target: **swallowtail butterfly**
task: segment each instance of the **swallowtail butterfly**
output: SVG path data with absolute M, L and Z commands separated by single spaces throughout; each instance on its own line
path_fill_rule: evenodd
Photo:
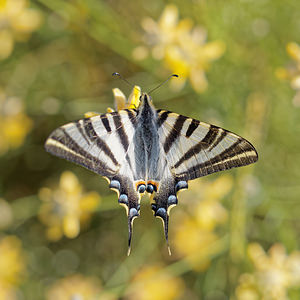
M 146 93 L 142 93 L 139 98 L 139 107 L 121 110 L 86 118 L 66 124 L 53 131 L 45 143 L 46 150 L 52 154 L 78 164 L 106 178 L 109 182 L 109 187 L 118 193 L 118 202 L 126 208 L 129 230 L 128 255 L 130 252 L 133 220 L 139 216 L 141 195 L 147 192 L 151 195 L 151 203 L 154 216 L 161 218 L 163 222 L 165 237 L 168 244 L 168 225 L 170 209 L 178 204 L 178 191 L 188 188 L 188 181 L 217 172 L 254 163 L 258 160 L 258 155 L 253 145 L 245 139 L 227 130 L 166 110 L 154 108 L 151 97 Z

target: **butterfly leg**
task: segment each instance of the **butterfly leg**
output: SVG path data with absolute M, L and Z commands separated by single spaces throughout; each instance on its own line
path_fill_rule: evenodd
M 121 178 L 113 178 L 110 183 L 110 188 L 118 193 L 119 198 L 118 200 L 119 204 L 125 207 L 127 213 L 128 221 L 128 229 L 129 233 L 128 238 L 128 256 L 131 251 L 131 244 L 133 228 L 133 222 L 135 218 L 139 217 L 140 205 L 140 194 L 136 191 L 132 182 L 129 178 L 123 177 Z
M 152 204 L 152 208 L 155 217 L 159 217 L 162 220 L 164 228 L 165 237 L 167 244 L 169 255 L 171 255 L 170 247 L 168 241 L 168 230 L 169 214 L 172 207 L 176 206 L 178 202 L 177 195 L 178 190 L 187 189 L 188 186 L 186 181 L 177 181 L 173 178 L 169 178 L 169 179 L 162 181 L 159 188 L 158 192 L 154 196 L 154 203 Z

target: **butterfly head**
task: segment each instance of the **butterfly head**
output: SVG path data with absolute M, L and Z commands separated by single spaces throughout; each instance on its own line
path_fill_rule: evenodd
M 142 93 L 141 97 L 140 95 L 140 100 L 142 104 L 151 103 L 152 103 L 152 97 L 146 93 Z
M 150 107 L 153 111 L 155 109 L 153 103 L 152 98 L 149 94 L 145 93 L 142 93 L 141 97 L 140 95 L 140 102 L 139 109 L 142 110 L 149 110 Z

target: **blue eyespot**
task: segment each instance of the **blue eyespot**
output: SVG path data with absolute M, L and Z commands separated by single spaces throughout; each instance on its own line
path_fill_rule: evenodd
M 129 212 L 129 217 L 132 218 L 136 216 L 139 216 L 138 212 L 136 208 L 131 208 Z
M 176 192 L 182 189 L 187 189 L 188 187 L 188 183 L 185 181 L 180 181 L 176 184 L 175 188 Z
M 148 184 L 147 187 L 147 192 L 152 194 L 154 190 L 154 188 L 152 184 Z
M 128 196 L 125 194 L 121 194 L 118 201 L 119 201 L 119 203 L 129 204 L 128 203 Z
M 172 205 L 176 205 L 178 202 L 177 197 L 174 195 L 170 195 L 168 198 L 168 206 Z
M 167 213 L 166 209 L 161 207 L 162 208 L 160 208 L 157 210 L 155 215 L 160 217 L 165 218 L 167 214 Z
M 111 188 L 115 189 L 120 190 L 120 182 L 117 180 L 112 180 L 110 183 L 109 188 Z
M 139 194 L 140 193 L 144 193 L 146 189 L 146 185 L 144 184 L 140 184 L 137 189 L 138 189 Z

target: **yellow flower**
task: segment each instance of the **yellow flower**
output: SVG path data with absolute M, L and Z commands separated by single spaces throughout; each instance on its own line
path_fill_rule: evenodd
M 138 107 L 140 103 L 141 89 L 139 86 L 134 86 L 131 93 L 128 98 L 127 100 L 126 97 L 120 89 L 116 88 L 113 89 L 114 100 L 114 104 L 116 112 L 117 111 L 124 109 L 134 109 Z M 100 114 L 101 113 L 91 112 L 86 112 L 84 115 L 86 118 L 95 116 Z M 109 107 L 106 112 L 113 112 L 114 110 L 115 109 L 113 109 Z
M 123 109 L 134 109 L 138 107 L 140 102 L 141 90 L 142 89 L 138 86 L 134 86 L 132 91 L 127 100 L 126 97 L 122 92 L 122 91 L 117 88 L 114 88 L 113 90 L 114 98 L 115 108 L 117 111 Z
M 293 99 L 293 103 L 295 107 L 300 107 L 300 47 L 297 43 L 293 42 L 289 42 L 286 47 L 286 50 L 288 54 L 292 59 L 293 60 L 293 64 L 285 68 L 278 68 L 275 73 L 278 78 L 281 79 L 286 79 L 290 81 L 290 86 L 291 84 L 292 89 L 296 90 L 297 92 Z
M 182 293 L 184 289 L 184 283 L 182 279 L 174 276 L 168 273 L 161 267 L 157 265 L 152 266 L 147 266 L 140 270 L 134 277 L 132 282 L 127 291 L 128 299 L 133 300 L 167 300 L 178 299 Z
M 16 300 L 18 299 L 17 292 L 12 286 L 5 284 L 4 285 L 1 281 L 0 284 L 0 300 Z
M 174 88 L 181 89 L 188 77 L 194 90 L 198 92 L 202 92 L 206 89 L 208 85 L 205 74 L 209 67 L 211 62 L 221 57 L 225 50 L 225 45 L 222 41 L 206 42 L 206 30 L 197 26 L 194 27 L 192 21 L 188 19 L 179 20 L 178 8 L 174 5 L 167 5 L 162 14 L 158 22 L 156 22 L 150 18 L 145 18 L 142 23 L 142 26 L 146 32 L 145 41 L 151 48 L 152 57 L 157 60 L 162 60 L 167 68 L 172 72 L 180 75 L 180 79 L 170 83 Z M 136 59 L 143 59 L 147 57 L 148 52 L 146 47 L 140 46 L 133 50 L 133 57 Z
M 20 99 L 15 97 L 7 97 L 0 89 L 0 155 L 5 153 L 10 149 L 16 148 L 20 146 L 24 143 L 25 138 L 31 129 L 32 127 L 32 121 L 23 111 L 23 105 Z
M 287 292 L 289 288 L 300 288 L 300 251 L 295 251 L 287 256 L 284 246 L 280 244 L 276 244 L 271 247 L 267 254 L 260 245 L 256 243 L 253 243 L 248 246 L 248 255 L 254 266 L 255 270 L 252 274 L 242 274 L 240 277 L 240 283 L 236 290 L 237 299 L 253 299 L 286 300 L 288 299 Z
M 97 278 L 91 277 L 85 277 L 80 274 L 74 274 L 76 275 L 69 276 L 59 280 L 52 285 L 48 290 L 46 296 L 46 300 L 69 300 L 73 299 L 87 300 L 112 300 L 117 299 L 113 295 L 101 292 L 101 284 Z
M 41 17 L 40 13 L 36 10 L 28 8 L 28 1 L 24 0 L 0 0 L 0 59 L 4 59 L 10 56 L 13 49 L 15 40 L 19 41 L 23 41 L 27 39 L 33 31 L 39 27 L 41 23 Z
M 20 284 L 25 274 L 25 268 L 26 270 L 25 261 L 25 256 L 22 249 L 21 241 L 17 237 L 13 236 L 5 236 L 0 241 L 0 300 L 8 299 L 12 300 L 17 299 L 16 294 L 16 286 Z
M 15 285 L 20 283 L 23 276 L 25 272 L 25 256 L 22 249 L 21 241 L 17 237 L 13 236 L 6 236 L 0 240 L 0 282 L 9 283 Z
M 228 194 L 231 189 L 233 181 L 231 177 L 227 175 L 223 175 L 214 181 L 205 180 L 199 181 L 192 181 L 189 185 L 189 190 L 182 195 L 181 203 L 185 202 L 189 204 L 190 212 L 186 213 L 182 212 L 176 216 L 174 223 L 181 225 L 179 226 L 173 226 L 175 231 L 175 248 L 178 254 L 187 260 L 194 269 L 199 270 L 205 270 L 209 265 L 211 256 L 220 250 L 215 246 L 220 238 L 214 231 L 218 225 L 223 224 L 227 221 L 228 215 L 226 209 L 221 205 L 220 201 L 224 196 Z
M 89 192 L 88 194 L 84 194 L 81 186 L 76 176 L 72 172 L 66 171 L 61 175 L 59 187 L 53 191 L 49 188 L 41 188 L 39 192 L 39 196 L 43 201 L 39 214 L 40 219 L 47 227 L 47 237 L 51 240 L 59 240 L 64 235 L 70 238 L 74 238 L 79 234 L 81 226 L 86 225 L 89 221 L 93 212 L 97 209 L 100 201 L 100 196 L 95 192 Z

